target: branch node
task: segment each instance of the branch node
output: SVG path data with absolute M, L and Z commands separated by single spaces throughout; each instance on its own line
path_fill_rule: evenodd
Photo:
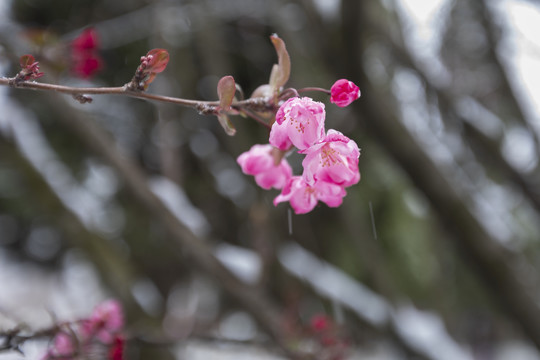
M 202 115 L 215 115 L 216 113 L 216 106 L 214 106 L 202 103 L 200 103 L 196 105 L 196 110 Z
M 93 99 L 90 97 L 86 95 L 82 94 L 73 94 L 72 97 L 80 103 L 83 104 L 88 103 L 92 103 Z

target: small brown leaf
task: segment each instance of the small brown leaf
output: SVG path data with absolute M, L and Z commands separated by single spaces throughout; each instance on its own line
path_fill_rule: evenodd
M 274 90 L 278 90 L 284 86 L 287 82 L 290 76 L 290 71 L 291 67 L 290 58 L 285 45 L 284 41 L 275 34 L 273 34 L 270 38 L 276 50 L 278 57 L 278 64 L 273 67 L 270 78 L 269 84 L 272 86 Z
M 231 76 L 223 76 L 219 81 L 217 87 L 217 91 L 220 103 L 220 108 L 225 111 L 229 110 L 233 101 L 236 90 L 236 86 L 234 78 Z
M 236 130 L 225 113 L 219 113 L 221 114 L 217 114 L 218 119 L 220 124 L 228 135 L 231 136 L 235 135 L 236 131 Z

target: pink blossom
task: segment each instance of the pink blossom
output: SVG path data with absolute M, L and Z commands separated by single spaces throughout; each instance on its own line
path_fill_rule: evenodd
M 358 167 L 358 160 L 360 155 L 360 151 L 356 143 L 338 131 L 330 129 L 325 137 L 316 144 L 300 152 L 306 155 L 302 163 L 304 170 L 303 177 L 307 184 L 312 184 L 316 181 L 323 181 L 333 183 L 342 186 L 350 186 L 357 183 L 360 179 L 360 175 Z
M 57 360 L 71 360 L 76 352 L 76 347 L 72 336 L 64 332 L 58 332 L 54 338 L 53 344 L 51 348 L 47 351 L 42 360 L 56 359 Z
M 86 79 L 92 77 L 95 73 L 101 69 L 102 65 L 102 61 L 100 57 L 91 53 L 87 53 L 86 57 L 82 57 L 78 59 L 78 60 L 74 62 L 73 71 L 80 77 Z
M 310 323 L 310 327 L 313 331 L 317 332 L 321 332 L 327 330 L 330 326 L 331 322 L 328 316 L 323 314 L 316 314 L 311 318 Z
M 103 61 L 101 57 L 98 53 L 99 47 L 99 38 L 97 32 L 92 28 L 88 28 L 83 31 L 71 44 L 72 70 L 78 76 L 86 79 L 91 77 L 102 68 Z
M 122 330 L 124 323 L 122 308 L 120 303 L 115 300 L 108 300 L 99 304 L 94 310 L 90 318 L 83 323 L 82 334 L 87 338 L 91 338 L 95 337 L 104 343 L 109 344 L 114 340 L 114 335 Z
M 335 184 L 322 181 L 315 181 L 312 185 L 308 185 L 301 176 L 293 176 L 285 185 L 281 194 L 274 199 L 274 205 L 288 200 L 296 214 L 302 214 L 310 212 L 317 204 L 319 200 L 331 207 L 338 207 L 342 202 L 343 197 L 347 194 L 343 187 Z
M 310 98 L 306 97 L 300 98 L 294 97 L 287 100 L 278 110 L 276 114 L 276 120 L 272 126 L 269 139 L 269 143 L 282 150 L 287 150 L 293 145 L 302 150 L 307 148 L 324 136 L 325 109 L 324 104 L 314 101 Z
M 99 47 L 99 42 L 98 35 L 94 28 L 87 28 L 76 38 L 73 40 L 72 45 L 73 49 L 79 51 L 94 50 Z
M 109 349 L 108 358 L 110 360 L 122 360 L 124 351 L 125 341 L 124 337 L 120 336 L 116 336 L 113 342 L 113 346 Z
M 331 97 L 330 101 L 340 107 L 345 107 L 352 103 L 352 102 L 360 97 L 360 91 L 359 87 L 352 82 L 348 80 L 344 79 L 340 79 L 335 82 L 331 88 Z
M 281 159 L 279 163 L 276 166 L 273 150 L 278 150 L 269 144 L 264 145 L 256 144 L 247 152 L 242 153 L 237 159 L 238 164 L 241 166 L 243 172 L 246 174 L 255 176 L 255 180 L 258 185 L 265 189 L 269 189 L 273 187 L 277 189 L 281 189 L 292 175 L 292 170 L 286 159 Z

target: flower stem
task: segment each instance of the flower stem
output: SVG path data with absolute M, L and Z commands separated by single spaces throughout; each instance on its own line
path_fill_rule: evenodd
M 322 92 L 330 95 L 331 93 L 331 91 L 330 90 L 318 87 L 306 87 L 304 88 L 296 90 L 300 93 L 304 92 L 317 91 Z

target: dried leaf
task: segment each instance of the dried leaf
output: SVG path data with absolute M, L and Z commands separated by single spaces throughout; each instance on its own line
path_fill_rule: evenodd
M 219 81 L 217 87 L 217 91 L 220 103 L 220 108 L 223 110 L 229 110 L 233 101 L 236 90 L 235 79 L 231 76 L 223 76 Z
M 220 124 L 228 135 L 231 136 L 235 135 L 236 131 L 236 130 L 225 113 L 221 113 L 217 115 Z
M 284 41 L 275 34 L 273 34 L 270 38 L 276 50 L 278 57 L 278 64 L 273 67 L 270 79 L 270 84 L 275 91 L 283 87 L 287 82 L 289 78 L 291 66 L 289 54 L 288 53 Z

